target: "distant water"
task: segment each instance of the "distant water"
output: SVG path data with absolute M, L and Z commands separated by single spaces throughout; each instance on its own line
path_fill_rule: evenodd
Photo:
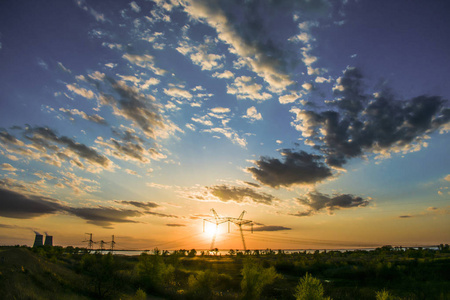
M 328 251 L 326 252 L 335 251 L 343 252 L 350 251 L 356 251 L 360 250 L 369 251 L 375 250 L 377 248 L 358 248 L 356 249 L 325 249 L 327 250 L 321 249 L 286 249 L 281 251 L 286 254 L 299 253 L 303 253 L 305 252 L 309 254 L 317 251 L 321 252 Z M 143 253 L 153 254 L 153 250 L 114 250 L 114 254 L 118 255 L 133 256 L 137 256 Z M 217 255 L 222 256 L 229 255 L 229 249 L 218 250 Z M 204 255 L 208 255 L 208 250 L 202 250 L 197 250 L 197 256 L 201 256 L 201 251 L 204 251 Z M 424 248 L 434 250 L 438 250 L 438 247 L 421 247 Z M 418 249 L 418 247 L 403 247 L 402 249 L 404 250 L 408 248 Z M 260 252 L 262 254 L 266 252 L 266 249 L 258 249 Z M 109 253 L 108 249 L 101 252 L 105 253 L 103 254 Z M 175 251 L 169 250 L 169 254 L 171 254 Z M 278 250 L 271 249 L 277 254 Z M 211 255 L 215 255 L 211 251 Z M 253 253 L 254 250 L 249 250 Z M 245 251 L 240 250 L 241 253 Z

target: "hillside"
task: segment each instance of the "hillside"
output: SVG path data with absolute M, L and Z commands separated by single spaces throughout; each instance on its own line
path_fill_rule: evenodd
M 67 267 L 63 262 L 54 263 L 36 254 L 25 248 L 14 247 L 0 250 L 0 293 L 4 299 L 89 299 L 82 295 L 87 292 L 84 287 L 86 282 L 83 277 Z

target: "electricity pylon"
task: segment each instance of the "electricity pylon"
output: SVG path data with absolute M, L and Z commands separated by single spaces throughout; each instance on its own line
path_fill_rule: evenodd
M 242 241 L 243 245 L 244 251 L 246 250 L 246 246 L 242 228 L 242 225 L 250 224 L 251 226 L 251 231 L 253 234 L 253 221 L 243 219 L 243 217 L 246 212 L 245 210 L 242 212 L 238 218 L 228 217 L 220 217 L 214 209 L 210 209 L 213 213 L 214 217 L 215 218 L 203 219 L 203 233 L 205 230 L 205 222 L 209 222 L 215 224 L 216 226 L 214 234 L 212 238 L 210 249 L 213 249 L 218 229 L 218 226 L 223 223 L 228 223 L 228 234 L 230 231 L 230 223 L 233 223 L 239 226 Z
M 111 247 L 110 250 L 113 255 L 115 245 L 116 243 L 114 240 L 114 235 L 112 235 Z
M 89 240 L 86 240 L 86 237 L 85 240 L 82 242 L 87 242 L 88 244 L 88 248 L 90 251 L 93 250 L 93 244 L 95 243 L 92 238 L 92 233 L 85 233 L 85 235 L 89 235 Z

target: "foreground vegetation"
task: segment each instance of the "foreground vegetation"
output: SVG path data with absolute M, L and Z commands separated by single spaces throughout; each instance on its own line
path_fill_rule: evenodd
M 188 251 L 182 250 L 171 253 L 155 249 L 151 254 L 143 253 L 139 256 L 129 256 L 94 253 L 89 253 L 84 249 L 69 247 L 41 247 L 37 248 L 17 247 L 0 247 L 0 294 L 2 299 L 306 299 L 450 299 L 450 253 L 448 245 L 440 245 L 439 250 L 423 249 L 402 249 L 385 246 L 372 251 L 336 251 L 286 254 L 282 251 L 252 251 L 245 254 L 232 251 L 227 256 L 210 255 L 197 255 L 195 250 Z

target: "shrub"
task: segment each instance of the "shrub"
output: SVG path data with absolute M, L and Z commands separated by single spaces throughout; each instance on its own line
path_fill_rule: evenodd
M 383 289 L 382 291 L 378 291 L 376 294 L 376 300 L 393 300 L 396 298 L 393 296 L 387 291 Z
M 307 272 L 306 275 L 300 279 L 299 283 L 296 288 L 296 291 L 294 295 L 297 300 L 318 300 L 331 299 L 323 297 L 324 290 L 322 284 L 319 279 L 314 277 Z
M 241 287 L 243 295 L 243 299 L 259 299 L 263 289 L 267 285 L 273 283 L 277 278 L 281 278 L 281 275 L 277 274 L 277 273 L 274 267 L 265 268 L 259 263 L 249 259 L 245 261 L 241 273 L 243 276 L 241 283 Z
M 188 287 L 187 294 L 188 298 L 195 299 L 212 299 L 213 295 L 213 287 L 217 280 L 218 274 L 210 270 L 205 271 L 200 271 L 196 274 L 190 275 L 188 279 Z
M 143 252 L 139 257 L 139 261 L 135 267 L 135 271 L 137 275 L 138 282 L 144 287 L 148 290 L 156 290 L 165 285 L 173 281 L 174 271 L 174 266 L 165 264 L 160 255 L 149 255 Z

